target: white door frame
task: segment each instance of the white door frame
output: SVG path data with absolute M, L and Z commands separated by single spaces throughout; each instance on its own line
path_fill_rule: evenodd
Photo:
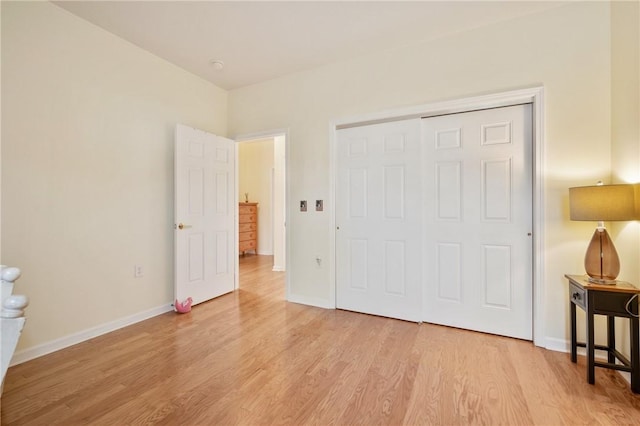
M 289 171 L 289 129 L 276 129 L 261 132 L 237 135 L 231 138 L 236 142 L 236 204 L 236 219 L 238 216 L 238 202 L 237 198 L 239 189 L 239 179 L 238 174 L 239 170 L 238 163 L 238 143 L 243 142 L 276 137 L 281 136 L 285 136 L 285 192 L 284 196 L 285 200 L 285 262 L 286 266 L 285 275 L 286 299 L 290 301 L 290 276 L 288 272 L 291 264 L 290 253 L 290 233 L 287 224 L 291 215 L 289 203 L 290 186 Z M 236 253 L 236 281 L 235 288 L 239 288 L 239 262 L 238 253 Z M 236 248 L 238 243 L 236 240 Z
M 544 172 L 543 154 L 544 150 L 544 89 L 541 85 L 517 90 L 424 104 L 412 107 L 391 110 L 334 120 L 330 122 L 330 215 L 330 224 L 332 231 L 330 235 L 329 271 L 330 275 L 330 299 L 335 309 L 336 305 L 336 216 L 335 207 L 336 197 L 337 129 L 367 125 L 382 122 L 404 119 L 425 117 L 516 105 L 526 103 L 532 103 L 533 151 L 533 290 L 533 341 L 536 346 L 544 346 L 544 332 L 546 328 L 544 313 L 544 297 L 545 293 L 544 272 L 544 184 L 543 180 Z

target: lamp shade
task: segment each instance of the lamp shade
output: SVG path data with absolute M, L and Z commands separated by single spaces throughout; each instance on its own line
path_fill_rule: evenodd
M 600 185 L 569 188 L 570 202 L 570 219 L 578 221 L 626 221 L 640 219 L 640 184 L 621 184 L 617 185 Z

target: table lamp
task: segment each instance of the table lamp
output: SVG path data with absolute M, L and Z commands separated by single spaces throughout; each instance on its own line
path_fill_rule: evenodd
M 596 186 L 574 187 L 569 189 L 570 199 L 570 219 L 578 221 L 598 221 L 598 225 L 588 246 L 584 261 L 586 271 L 590 282 L 602 284 L 615 284 L 620 270 L 620 261 L 614 245 L 604 225 L 604 221 L 626 221 L 638 219 L 640 214 L 640 184 L 603 185 L 600 181 Z

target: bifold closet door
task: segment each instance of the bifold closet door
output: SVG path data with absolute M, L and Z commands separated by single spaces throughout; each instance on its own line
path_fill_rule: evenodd
M 420 161 L 420 118 L 337 130 L 336 231 L 336 300 L 337 308 L 413 321 L 421 321 L 422 312 L 421 223 L 422 219 L 420 193 L 421 180 Z
M 531 340 L 532 331 L 532 119 L 531 105 L 514 106 L 422 119 L 423 146 L 422 151 L 424 218 L 423 262 L 424 285 L 424 321 L 434 323 Z

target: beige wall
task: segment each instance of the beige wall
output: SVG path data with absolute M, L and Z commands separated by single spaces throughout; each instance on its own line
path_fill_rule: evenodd
M 2 179 L 1 166 L 0 168 L 0 261 L 2 258 L 2 246 L 1 242 L 2 238 L 2 225 L 1 227 L 2 219 L 2 194 L 1 190 L 2 186 Z M 0 62 L 0 95 L 2 92 L 2 71 L 1 73 L 2 67 Z M 2 30 L 2 8 L 0 3 L 0 35 Z M 0 167 L 2 163 L 2 153 L 1 155 L 2 150 L 1 137 L 0 140 Z M 0 118 L 0 135 L 2 134 L 2 121 Z M 0 60 L 2 57 L 2 48 L 0 42 Z M 2 102 L 0 102 L 0 117 L 2 116 L 2 110 L 1 106 Z
M 173 139 L 175 123 L 182 123 L 222 135 L 226 134 L 226 92 L 72 15 L 48 2 L 2 3 L 2 263 L 22 267 L 24 276 L 17 282 L 16 292 L 26 294 L 32 299 L 27 311 L 28 320 L 19 348 L 30 348 L 95 327 L 169 305 L 173 297 Z M 144 266 L 144 277 L 134 279 L 134 263 Z
M 270 138 L 248 142 L 242 142 L 238 144 L 238 173 L 239 187 L 238 201 L 245 201 L 245 193 L 249 193 L 249 202 L 258 202 L 258 244 L 257 253 L 264 255 L 273 255 L 273 229 L 272 206 L 272 173 L 274 166 L 274 139 Z
M 611 4 L 612 22 L 612 43 L 611 56 L 612 82 L 611 129 L 612 151 L 612 170 L 613 180 L 617 183 L 629 182 L 631 183 L 640 182 L 640 2 L 615 2 Z M 640 262 L 634 261 L 640 258 L 640 228 L 637 223 L 613 224 L 614 229 L 619 232 L 617 244 L 619 251 L 630 259 L 622 264 L 622 273 L 628 280 L 640 283 Z
M 299 200 L 328 199 L 330 194 L 329 127 L 331 120 L 445 99 L 451 99 L 538 85 L 545 87 L 544 216 L 546 231 L 544 237 L 544 309 L 546 346 L 563 348 L 568 334 L 567 291 L 563 273 L 581 273 L 584 249 L 593 230 L 592 224 L 568 221 L 568 187 L 610 178 L 611 136 L 610 8 L 607 2 L 586 2 L 567 5 L 559 8 L 462 33 L 416 46 L 392 50 L 331 65 L 229 92 L 229 129 L 231 134 L 247 134 L 274 128 L 289 128 L 288 152 L 289 158 L 290 199 L 287 224 L 291 244 L 289 272 L 293 299 L 310 303 L 330 304 L 330 277 L 328 267 L 316 268 L 315 255 L 327 258 L 330 252 L 330 219 L 328 214 L 301 214 L 296 208 Z
M 640 182 L 640 2 L 612 2 L 611 7 L 611 27 L 612 41 L 611 58 L 612 80 L 611 84 L 612 98 L 611 114 L 612 166 L 612 176 L 615 183 Z M 640 222 L 611 223 L 617 249 L 621 258 L 621 278 L 640 285 Z M 617 342 L 623 342 L 623 352 L 629 355 L 629 341 L 628 320 L 617 320 Z

